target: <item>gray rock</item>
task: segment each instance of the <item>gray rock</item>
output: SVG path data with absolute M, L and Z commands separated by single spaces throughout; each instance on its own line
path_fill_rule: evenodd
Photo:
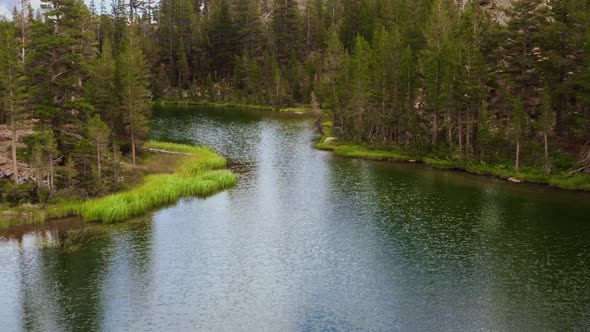
M 327 137 L 324 141 L 325 144 L 334 144 L 337 140 L 337 138 L 335 137 Z
M 523 180 L 512 177 L 508 178 L 507 180 L 513 183 L 521 183 L 525 181 Z

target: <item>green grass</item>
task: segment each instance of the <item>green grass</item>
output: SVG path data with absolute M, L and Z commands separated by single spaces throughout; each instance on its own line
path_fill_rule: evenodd
M 160 100 L 155 103 L 162 105 L 188 105 L 205 106 L 216 107 L 239 108 L 244 108 L 258 110 L 270 111 L 274 111 L 278 109 L 278 108 L 271 106 L 253 104 L 230 102 L 214 102 L 200 101 L 178 100 Z
M 313 111 L 310 105 L 303 105 L 303 106 L 299 106 L 282 108 L 281 107 L 280 112 L 291 113 L 303 114 L 306 113 L 312 113 Z
M 338 155 L 351 158 L 358 158 L 374 160 L 386 160 L 407 161 L 417 159 L 415 158 L 395 151 L 377 150 L 368 148 L 361 145 L 345 144 L 327 144 L 322 141 L 322 142 L 315 144 L 318 149 L 333 151 Z
M 145 146 L 157 149 L 191 154 L 191 156 L 184 159 L 173 174 L 159 174 L 146 176 L 144 183 L 131 190 L 83 202 L 65 203 L 60 205 L 50 212 L 51 217 L 61 217 L 75 215 L 81 216 L 85 221 L 101 221 L 105 223 L 112 223 L 122 221 L 142 214 L 155 208 L 171 204 L 183 197 L 190 196 L 205 196 L 232 187 L 236 181 L 235 174 L 221 169 L 227 166 L 227 161 L 222 157 L 216 154 L 213 149 L 206 147 L 150 141 Z
M 236 108 L 244 108 L 258 110 L 270 111 L 274 111 L 278 109 L 277 108 L 270 106 L 251 104 L 244 103 L 226 102 L 207 102 L 202 104 L 209 106 L 219 107 Z
M 165 105 L 186 105 L 205 106 L 214 107 L 235 108 L 239 108 L 255 110 L 270 111 L 276 111 L 284 113 L 304 114 L 308 114 L 312 113 L 311 105 L 300 105 L 289 107 L 271 106 L 245 103 L 229 102 L 218 102 L 196 101 L 172 100 L 159 100 L 156 104 Z
M 352 157 L 368 159 L 375 160 L 390 160 L 407 161 L 412 159 L 411 157 L 394 151 L 374 150 L 358 145 L 339 145 L 334 151 L 338 154 L 345 157 Z
M 412 155 L 407 152 L 393 151 L 373 149 L 360 145 L 342 143 L 328 144 L 325 143 L 323 138 L 315 147 L 319 149 L 332 151 L 339 156 L 375 160 L 402 161 L 417 161 L 422 162 L 436 168 L 445 169 L 454 169 L 461 170 L 476 174 L 494 176 L 505 179 L 514 178 L 527 182 L 531 182 L 549 185 L 565 189 L 584 190 L 590 191 L 590 175 L 580 174 L 571 175 L 566 173 L 548 175 L 541 170 L 523 167 L 520 171 L 516 171 L 512 166 L 504 165 L 490 165 L 460 160 L 454 160 L 442 159 L 426 156 Z

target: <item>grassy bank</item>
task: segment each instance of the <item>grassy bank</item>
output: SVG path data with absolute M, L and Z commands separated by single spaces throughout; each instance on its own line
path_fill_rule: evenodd
M 319 149 L 332 151 L 336 154 L 344 157 L 388 161 L 413 162 L 421 162 L 436 168 L 445 169 L 451 169 L 469 172 L 474 174 L 494 176 L 504 179 L 510 179 L 514 182 L 529 182 L 549 185 L 564 189 L 590 191 L 590 175 L 577 173 L 572 175 L 568 173 L 554 174 L 545 174 L 542 170 L 538 170 L 524 167 L 518 172 L 512 166 L 504 165 L 491 165 L 467 161 L 442 159 L 436 158 L 431 156 L 413 155 L 409 151 L 393 150 L 384 150 L 372 149 L 362 145 L 343 143 L 335 143 L 329 144 L 324 142 L 325 137 L 315 146 Z
M 161 105 L 187 105 L 209 107 L 237 108 L 254 110 L 269 111 L 298 114 L 309 114 L 313 111 L 310 105 L 300 105 L 289 107 L 279 107 L 263 105 L 229 102 L 212 102 L 180 100 L 160 100 L 155 103 Z
M 183 197 L 190 196 L 206 196 L 235 185 L 236 179 L 234 174 L 226 170 L 221 170 L 227 166 L 227 161 L 212 149 L 207 147 L 195 146 L 151 141 L 146 144 L 146 148 L 175 152 L 180 154 L 171 156 L 171 158 L 182 158 L 171 174 L 154 174 L 146 176 L 142 184 L 130 190 L 83 202 L 64 203 L 59 205 L 50 211 L 50 217 L 80 216 L 87 221 L 101 221 L 105 223 L 111 223 L 125 220 L 142 214 L 155 208 L 171 204 Z

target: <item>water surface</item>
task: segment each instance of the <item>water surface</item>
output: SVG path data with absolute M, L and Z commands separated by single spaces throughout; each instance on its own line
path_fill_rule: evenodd
M 125 225 L 108 230 L 82 241 L 78 250 L 66 252 L 46 247 L 45 243 L 66 238 L 63 224 L 50 224 L 43 227 L 10 229 L 0 232 L 0 329 L 10 331 L 92 331 L 476 331 L 513 331 L 590 330 L 590 198 L 588 194 L 556 190 L 540 186 L 511 184 L 492 178 L 432 169 L 421 165 L 374 162 L 341 158 L 310 147 L 315 135 L 311 120 L 236 110 L 172 107 L 155 112 L 154 139 L 211 145 L 229 159 L 240 180 L 234 189 L 206 198 L 189 198 Z

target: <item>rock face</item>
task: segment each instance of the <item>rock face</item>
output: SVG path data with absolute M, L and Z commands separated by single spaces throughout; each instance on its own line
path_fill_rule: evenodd
M 506 23 L 506 17 L 503 11 L 505 7 L 506 8 L 510 6 L 512 0 L 480 0 L 480 6 L 485 9 L 491 13 L 493 18 L 495 18 L 498 22 L 502 23 Z
M 11 143 L 12 131 L 5 125 L 0 125 L 0 178 L 10 178 L 13 172 L 12 168 L 11 149 Z M 18 183 L 35 182 L 35 170 L 28 164 L 22 161 L 18 161 L 19 175 Z M 33 127 L 37 120 L 29 120 L 23 122 L 17 131 L 17 148 L 22 148 L 27 146 L 22 142 L 22 138 L 33 133 Z

